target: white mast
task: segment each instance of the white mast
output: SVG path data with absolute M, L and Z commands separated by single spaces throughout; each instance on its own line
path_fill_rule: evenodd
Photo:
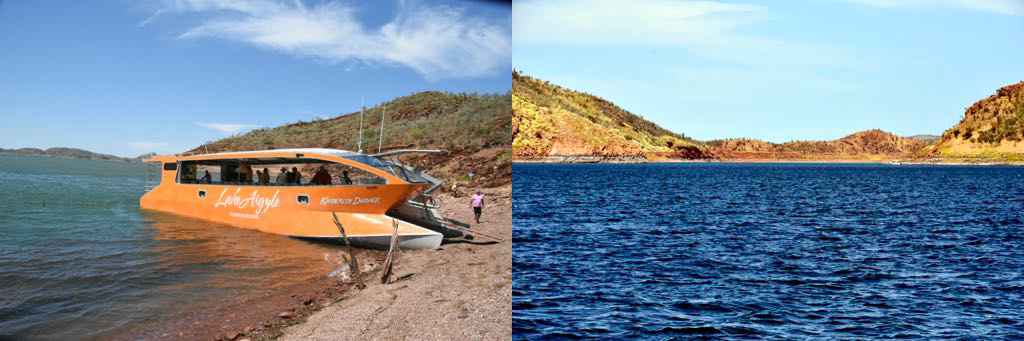
M 384 130 L 384 124 L 386 112 L 386 104 L 384 104 L 381 119 L 380 137 L 379 138 L 378 153 L 382 152 L 381 151 L 382 145 L 382 141 Z
M 363 152 L 362 147 L 363 133 L 362 128 L 363 130 L 363 119 L 364 115 L 363 113 L 365 110 L 365 102 L 364 98 L 361 97 L 361 109 L 360 116 L 359 135 L 357 141 L 357 147 L 358 153 L 362 153 Z

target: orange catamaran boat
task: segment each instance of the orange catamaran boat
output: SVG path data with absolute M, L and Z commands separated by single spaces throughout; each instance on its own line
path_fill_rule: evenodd
M 458 231 L 445 228 L 450 222 L 441 216 L 429 193 L 442 185 L 440 181 L 413 168 L 394 161 L 392 156 L 415 153 L 442 153 L 435 150 L 402 150 L 370 155 L 343 150 L 305 148 L 190 155 L 155 156 L 145 160 L 152 165 L 147 191 L 140 199 L 141 208 L 189 216 L 262 231 L 300 238 L 340 240 L 342 235 L 332 219 L 336 215 L 353 245 L 370 248 L 387 248 L 394 230 L 394 224 L 398 224 L 399 246 L 404 249 L 437 249 L 443 237 L 462 235 Z

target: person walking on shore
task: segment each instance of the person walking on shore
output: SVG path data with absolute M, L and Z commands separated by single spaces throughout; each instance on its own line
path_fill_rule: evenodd
M 484 205 L 484 195 L 477 189 L 476 193 L 471 196 L 471 205 L 472 205 L 476 222 L 478 225 L 480 222 L 480 217 L 482 213 L 482 209 Z

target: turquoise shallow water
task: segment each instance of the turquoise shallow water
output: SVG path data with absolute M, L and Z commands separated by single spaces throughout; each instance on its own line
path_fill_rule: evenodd
M 249 291 L 265 290 L 306 280 L 329 272 L 336 263 L 337 248 L 178 216 L 139 210 L 138 199 L 144 192 L 146 165 L 138 163 L 21 156 L 0 154 L 0 238 L 0 334 L 32 339 L 78 339 L 117 334 L 186 310 L 210 298 L 223 298 Z

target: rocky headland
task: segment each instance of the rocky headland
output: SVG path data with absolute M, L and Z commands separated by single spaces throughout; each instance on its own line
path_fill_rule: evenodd
M 975 103 L 966 109 L 963 118 L 956 125 L 945 131 L 938 141 L 922 150 L 922 157 L 949 159 L 975 159 L 1018 162 L 1024 161 L 1024 81 L 998 89 L 994 95 L 992 95 Z
M 706 147 L 683 135 L 669 131 L 602 98 L 558 86 L 514 71 L 513 76 L 512 105 L 513 109 L 512 127 L 514 134 L 512 149 L 517 161 L 536 162 L 623 162 L 682 159 L 687 160 L 711 158 Z

